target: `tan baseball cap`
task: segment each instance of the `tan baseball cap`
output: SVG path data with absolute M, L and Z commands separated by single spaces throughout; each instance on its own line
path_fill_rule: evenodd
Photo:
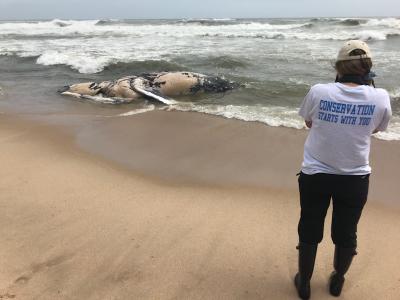
M 372 56 L 369 48 L 367 44 L 364 42 L 360 40 L 350 40 L 346 42 L 345 42 L 341 49 L 340 49 L 337 57 L 337 61 L 356 60 L 354 59 L 368 58 L 372 59 Z M 366 53 L 362 55 L 350 55 L 350 53 L 357 49 L 363 50 Z

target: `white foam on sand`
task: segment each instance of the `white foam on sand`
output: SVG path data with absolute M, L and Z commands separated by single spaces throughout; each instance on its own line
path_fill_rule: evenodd
M 281 126 L 290 128 L 301 129 L 305 128 L 304 120 L 298 115 L 298 109 L 287 107 L 274 106 L 274 107 L 255 106 L 219 105 L 200 105 L 193 103 L 180 103 L 176 105 L 172 105 L 167 108 L 168 110 L 189 111 L 197 112 L 220 116 L 230 119 L 236 119 L 251 122 L 260 122 L 270 126 L 276 127 Z M 375 137 L 384 140 L 400 140 L 400 117 L 393 117 L 387 131 L 378 133 L 373 135 Z
M 277 107 L 252 106 L 226 105 L 197 105 L 193 103 L 180 103 L 176 105 L 172 105 L 168 107 L 169 110 L 188 111 L 198 112 L 220 116 L 230 119 L 235 119 L 252 122 L 261 122 L 274 127 L 281 126 L 299 129 L 304 128 L 304 123 L 297 113 L 296 109 L 285 107 Z
M 374 135 L 376 138 L 384 140 L 400 140 L 400 117 L 394 116 L 391 120 L 387 131 L 383 132 L 380 132 Z
M 128 111 L 128 112 L 123 113 L 116 115 L 119 117 L 123 117 L 135 115 L 144 113 L 155 110 L 155 105 L 153 105 L 151 104 L 146 107 L 138 109 Z

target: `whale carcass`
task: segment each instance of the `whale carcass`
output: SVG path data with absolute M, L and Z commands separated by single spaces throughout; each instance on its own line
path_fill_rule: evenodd
M 131 102 L 144 96 L 149 97 L 167 104 L 173 104 L 175 101 L 171 97 L 190 95 L 200 93 L 223 93 L 240 86 L 236 83 L 217 76 L 212 76 L 190 72 L 162 72 L 160 73 L 147 73 L 136 76 L 127 76 L 114 81 L 104 81 L 99 83 L 93 82 L 80 83 L 66 86 L 58 91 L 62 94 L 69 95 L 81 98 L 90 98 L 96 96 L 100 96 L 118 99 L 122 102 Z

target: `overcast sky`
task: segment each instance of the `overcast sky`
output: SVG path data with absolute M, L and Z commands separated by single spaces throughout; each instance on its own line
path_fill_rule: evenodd
M 340 17 L 373 16 L 400 16 L 400 0 L 332 0 L 328 1 L 316 0 L 206 0 L 107 0 L 0 0 L 0 20 L 30 19 L 51 19 L 55 18 L 66 19 L 84 19 L 117 18 L 123 19 L 170 18 L 215 18 L 288 17 L 331 17 L 336 16 Z

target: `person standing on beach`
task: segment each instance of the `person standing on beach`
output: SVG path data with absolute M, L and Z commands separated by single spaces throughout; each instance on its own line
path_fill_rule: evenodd
M 364 41 L 352 40 L 345 43 L 339 52 L 335 66 L 337 74 L 336 83 L 317 84 L 312 87 L 304 99 L 299 112 L 310 129 L 304 148 L 304 158 L 298 180 L 300 196 L 301 214 L 298 226 L 299 242 L 298 272 L 295 277 L 295 285 L 300 299 L 309 299 L 311 294 L 310 285 L 318 244 L 322 241 L 325 216 L 332 198 L 333 207 L 331 237 L 335 246 L 333 270 L 329 280 L 329 293 L 334 296 L 340 296 L 345 279 L 344 276 L 350 266 L 357 247 L 357 226 L 364 206 L 367 200 L 370 173 L 369 158 L 371 135 L 387 128 L 391 114 L 390 98 L 386 90 L 375 87 L 373 79 L 376 75 L 371 71 L 372 57 L 368 46 Z

